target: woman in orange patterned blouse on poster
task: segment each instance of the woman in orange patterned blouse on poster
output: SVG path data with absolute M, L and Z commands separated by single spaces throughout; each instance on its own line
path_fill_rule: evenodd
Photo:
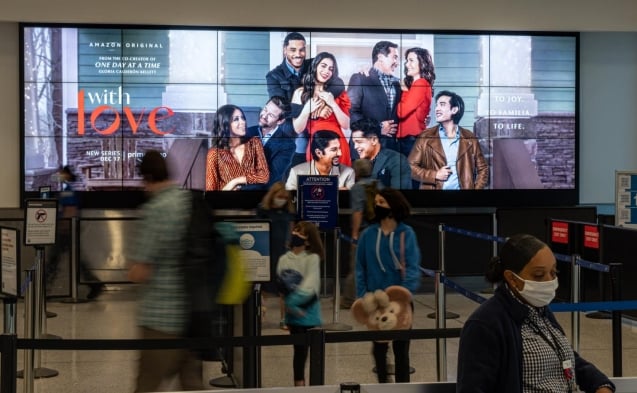
M 342 155 L 340 163 L 351 167 L 351 159 L 349 145 L 349 136 L 344 135 L 344 129 L 349 131 L 350 123 L 350 112 L 351 102 L 345 89 L 338 97 L 334 97 L 327 89 L 338 77 L 338 66 L 335 58 L 331 53 L 321 52 L 313 60 L 302 81 L 302 86 L 295 91 L 292 98 L 292 103 L 302 105 L 303 107 L 298 117 L 292 118 L 295 132 L 300 133 L 307 128 L 309 134 L 309 138 L 306 160 L 311 162 L 312 158 L 309 148 L 314 132 L 321 130 L 330 130 L 336 132 L 339 136 Z
M 397 108 L 397 113 L 399 120 L 397 135 L 400 152 L 406 156 L 408 156 L 418 136 L 423 130 L 427 128 L 427 118 L 429 114 L 433 95 L 433 86 L 435 78 L 434 66 L 430 52 L 426 49 L 417 47 L 406 50 L 405 54 L 405 76 L 401 83 L 402 92 L 400 101 Z
M 207 154 L 206 169 L 206 190 L 247 190 L 264 189 L 269 177 L 269 170 L 265 157 L 262 143 L 258 137 L 246 138 L 246 119 L 242 110 L 234 105 L 225 105 L 217 109 L 212 137 L 213 143 Z

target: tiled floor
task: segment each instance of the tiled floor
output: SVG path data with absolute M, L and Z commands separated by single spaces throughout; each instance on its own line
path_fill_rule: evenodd
M 35 380 L 35 393 L 96 393 L 131 392 L 136 371 L 137 351 L 42 351 L 40 366 L 58 370 L 59 376 Z M 47 332 L 66 338 L 136 338 L 136 329 L 134 317 L 136 302 L 136 287 L 132 285 L 111 286 L 97 301 L 77 304 L 48 301 L 48 310 L 57 313 L 57 317 L 47 319 Z M 365 343 L 328 344 L 327 353 L 326 384 L 337 384 L 344 381 L 355 381 L 363 384 L 376 382 L 372 369 L 371 344 Z M 593 319 L 581 316 L 581 355 L 592 361 L 604 372 L 612 375 L 611 332 L 611 320 Z M 276 346 L 262 348 L 262 383 L 263 387 L 292 386 L 292 347 Z M 432 382 L 437 380 L 436 361 L 436 345 L 434 340 L 413 340 L 411 346 L 411 359 L 415 372 L 412 376 L 412 382 Z M 629 320 L 623 320 L 623 376 L 637 376 L 637 327 Z M 435 320 L 427 317 L 434 309 L 434 293 L 416 294 L 414 322 L 414 328 L 435 328 Z M 461 327 L 469 314 L 476 306 L 474 302 L 457 294 L 447 294 L 447 309 L 459 314 L 459 319 L 447 319 L 447 327 Z M 264 302 L 267 310 L 262 329 L 262 335 L 288 334 L 279 328 L 278 298 L 266 298 Z M 348 310 L 340 310 L 337 322 L 333 318 L 332 297 L 321 298 L 324 323 L 338 322 L 352 326 L 355 331 L 365 329 L 353 321 Z M 458 339 L 448 339 L 447 344 L 447 374 L 450 381 L 455 379 Z M 209 362 L 205 364 L 203 377 L 205 381 L 223 376 L 219 362 Z M 23 327 L 22 314 L 23 306 L 21 301 L 18 306 L 17 333 L 22 338 Z M 558 318 L 566 331 L 570 332 L 570 313 L 560 313 Z M 22 368 L 23 354 L 19 353 L 18 369 Z M 18 379 L 18 393 L 23 391 L 22 380 Z M 178 386 L 167 385 L 167 389 L 178 390 Z

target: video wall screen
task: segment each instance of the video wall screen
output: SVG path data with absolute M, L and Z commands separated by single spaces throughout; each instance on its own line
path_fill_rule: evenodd
M 233 191 L 232 195 L 265 190 L 278 180 L 295 190 L 298 174 L 337 174 L 342 191 L 353 185 L 355 161 L 368 158 L 372 176 L 391 187 L 403 189 L 415 206 L 439 199 L 456 204 L 475 203 L 474 194 L 485 206 L 520 197 L 527 204 L 554 197 L 577 202 L 577 155 L 578 37 L 576 33 L 498 33 L 425 31 L 237 29 L 126 26 L 22 24 L 23 191 L 27 196 L 45 185 L 59 186 L 55 175 L 59 167 L 69 165 L 77 176 L 74 189 L 88 193 L 139 191 L 144 187 L 135 167 L 147 149 L 160 150 L 169 160 L 175 180 L 181 187 L 211 191 Z

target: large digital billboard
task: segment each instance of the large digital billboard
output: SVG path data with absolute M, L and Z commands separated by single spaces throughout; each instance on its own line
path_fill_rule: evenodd
M 351 167 L 360 157 L 372 160 L 372 175 L 387 185 L 402 189 L 414 206 L 445 205 L 570 204 L 577 203 L 577 154 L 578 36 L 574 33 L 546 33 L 305 29 L 264 29 L 22 24 L 23 193 L 26 197 L 45 185 L 56 185 L 54 176 L 60 166 L 70 165 L 79 177 L 73 188 L 88 194 L 118 198 L 144 189 L 135 165 L 148 149 L 160 150 L 170 161 L 175 179 L 181 187 L 206 190 L 214 194 L 233 190 L 221 199 L 236 204 L 243 196 L 265 191 L 274 181 L 282 181 L 293 189 L 298 174 L 338 174 L 343 191 L 354 182 Z

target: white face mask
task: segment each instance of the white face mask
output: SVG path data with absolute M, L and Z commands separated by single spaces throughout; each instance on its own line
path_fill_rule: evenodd
M 547 305 L 555 298 L 555 292 L 558 287 L 558 282 L 557 278 L 550 281 L 541 281 L 525 280 L 518 276 L 517 274 L 513 273 L 516 277 L 524 282 L 524 288 L 518 292 L 530 305 L 537 307 L 542 307 Z
M 288 200 L 284 198 L 274 198 L 272 202 L 273 206 L 277 208 L 283 207 L 287 202 Z

